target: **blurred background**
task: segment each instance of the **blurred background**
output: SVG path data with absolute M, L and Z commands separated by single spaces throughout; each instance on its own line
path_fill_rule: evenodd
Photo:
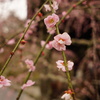
M 67 50 L 65 52 L 68 60 L 72 60 L 75 64 L 72 72 L 70 72 L 73 86 L 74 86 L 75 91 L 77 100 L 100 100 L 100 0 L 87 0 L 87 2 L 84 2 L 73 10 L 68 16 L 64 19 L 59 27 L 61 33 L 66 32 L 68 32 L 71 37 L 73 42 L 71 46 L 66 46 Z M 27 25 L 26 25 L 39 8 L 45 1 L 46 0 L 0 0 L 0 70 L 9 56 L 15 45 L 19 39 L 24 30 Z M 26 65 L 24 61 L 27 59 L 31 59 L 34 61 L 41 47 L 41 43 L 40 45 L 41 40 L 45 40 L 48 35 L 46 28 L 44 24 L 43 19 L 51 12 L 46 12 L 44 8 L 41 12 L 43 16 L 37 16 L 31 28 L 30 28 L 25 36 L 26 44 L 20 44 L 20 45 L 9 64 L 5 72 L 4 71 L 4 76 L 5 76 L 12 81 L 12 86 L 9 88 L 4 88 L 0 89 L 0 100 L 16 100 L 17 95 L 20 88 L 23 83 L 25 78 L 28 73 L 28 70 Z M 51 50 L 45 49 L 42 54 L 36 66 L 36 71 L 32 73 L 31 77 L 29 78 L 36 82 L 37 83 L 35 85 L 26 89 L 22 95 L 21 100 L 61 100 L 61 96 L 63 95 L 64 91 L 68 89 L 66 74 L 61 71 L 58 71 L 57 67 L 55 62 L 60 59 L 62 60 L 62 53 L 57 51 L 54 49 Z M 61 0 L 60 5 L 59 3 L 59 8 L 56 13 L 58 14 L 60 18 L 63 16 L 64 12 L 68 10 L 72 5 L 79 1 L 80 0 Z M 55 34 L 54 34 L 51 39 L 52 41 Z

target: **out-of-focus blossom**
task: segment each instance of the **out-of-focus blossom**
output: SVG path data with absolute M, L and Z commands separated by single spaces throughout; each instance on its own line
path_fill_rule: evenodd
M 35 69 L 36 69 L 32 60 L 27 59 L 26 61 L 25 59 L 25 64 L 26 62 L 28 69 L 29 67 L 29 73 L 31 71 L 35 71 Z
M 29 29 L 36 30 L 36 26 L 38 25 L 37 22 L 33 21 L 32 22 L 32 23 Z M 30 24 L 31 19 L 28 19 L 25 24 L 25 25 L 23 26 L 28 27 L 29 22 Z
M 34 32 L 30 29 L 29 28 L 26 34 L 30 34 L 29 35 L 33 33 Z
M 27 19 L 27 20 L 24 26 L 27 27 L 28 27 L 29 22 L 30 24 L 31 19 Z M 31 25 L 35 23 L 33 20 Z
M 56 60 L 57 67 L 60 71 L 60 69 L 65 72 L 66 70 L 64 63 L 64 61 L 62 60 L 58 60 L 57 62 Z M 68 61 L 67 66 L 69 71 L 71 71 L 73 67 L 74 63 L 72 61 Z
M 52 41 L 49 41 L 49 43 L 47 43 L 46 48 L 48 49 L 52 49 L 53 48 L 52 45 Z
M 0 53 L 3 53 L 4 52 L 4 48 L 0 48 Z
M 74 64 L 72 61 L 68 61 L 68 69 L 70 72 L 73 68 Z
M 52 41 L 49 41 L 49 43 L 47 43 L 45 47 L 47 48 L 45 49 L 52 49 Z M 45 41 L 42 40 L 41 43 L 42 48 L 45 44 Z
M 49 5 L 47 4 L 44 5 L 46 11 L 51 11 L 51 9 Z
M 64 45 L 70 45 L 72 41 L 71 40 L 70 35 L 69 37 L 68 33 L 64 32 L 63 34 L 59 34 L 55 36 L 53 42 L 52 40 L 52 45 L 56 50 L 61 51 L 66 50 L 66 46 Z
M 31 80 L 28 80 L 26 84 L 22 84 L 24 85 L 20 88 L 23 89 L 24 89 L 31 86 L 35 84 L 35 82 Z
M 0 88 L 4 86 L 10 86 L 12 84 L 10 83 L 11 81 L 7 79 L 3 76 L 0 76 Z
M 68 100 L 73 100 L 72 96 L 71 95 L 71 94 L 66 93 L 62 95 L 61 99 Z
M 66 15 L 66 11 L 63 11 L 62 14 L 64 17 Z
M 25 45 L 19 45 L 19 49 L 24 49 L 25 47 Z
M 65 16 L 66 15 L 66 11 L 63 11 L 62 14 L 62 16 Z M 65 18 L 65 19 L 69 19 L 70 17 L 68 14 Z
M 30 36 L 27 32 L 24 37 L 25 40 L 29 39 L 29 35 Z M 21 36 L 25 33 L 20 33 L 19 37 L 23 37 Z
M 42 40 L 41 43 L 42 48 L 45 44 L 45 41 Z
M 60 4 L 62 0 L 54 0 L 59 4 Z
M 26 28 L 31 20 L 29 19 L 27 19 L 25 25 L 24 25 Z
M 86 5 L 87 3 L 87 1 L 85 1 L 81 4 Z
M 8 45 L 11 45 L 15 44 L 15 39 L 12 39 L 7 42 Z
M 39 21 L 40 21 L 40 17 L 38 16 L 36 16 L 36 20 Z
M 54 11 L 58 10 L 58 5 L 57 1 L 53 0 L 53 4 L 51 6 L 53 7 Z
M 30 27 L 33 31 L 36 31 L 37 28 L 36 28 L 38 24 L 36 21 L 33 21 Z
M 59 20 L 59 16 L 55 14 L 51 14 L 53 15 L 49 15 L 46 19 L 45 17 L 44 22 L 47 28 L 52 27 L 54 27 Z
M 53 0 L 50 8 L 50 5 L 49 4 L 45 4 L 44 6 L 46 10 L 47 11 L 51 11 L 51 7 L 52 7 L 52 8 L 54 11 L 55 13 L 57 9 L 58 11 L 58 8 L 59 2 L 55 0 Z

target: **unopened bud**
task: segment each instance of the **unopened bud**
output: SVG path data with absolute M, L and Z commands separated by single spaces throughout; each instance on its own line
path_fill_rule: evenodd
M 73 8 L 77 7 L 76 6 L 76 4 L 73 4 Z
M 20 43 L 24 45 L 27 41 L 26 41 L 23 39 Z
M 40 11 L 38 14 L 39 17 L 42 17 L 43 15 Z
M 43 51 L 41 55 L 44 56 L 45 54 Z

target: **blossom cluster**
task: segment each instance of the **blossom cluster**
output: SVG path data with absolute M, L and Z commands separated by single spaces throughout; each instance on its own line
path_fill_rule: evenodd
M 66 66 L 64 65 L 64 61 L 63 60 L 59 60 L 56 62 L 57 66 L 57 67 L 60 71 L 60 69 L 64 72 L 66 72 Z M 71 71 L 73 67 L 74 63 L 72 61 L 68 61 L 67 66 L 69 71 Z
M 56 12 L 56 10 L 58 10 L 59 3 L 61 2 L 60 0 L 58 1 L 58 0 L 52 0 L 52 3 L 51 6 L 49 4 L 46 4 L 44 6 L 46 11 L 51 11 L 53 9 L 54 12 Z M 52 8 L 51 8 L 52 7 Z
M 66 45 L 70 45 L 72 42 L 70 36 L 69 37 L 68 33 L 64 32 L 63 34 L 59 34 L 55 36 L 53 41 L 48 41 L 50 42 L 46 44 L 46 48 L 48 49 L 52 49 L 54 47 L 56 50 L 61 51 L 65 51 L 66 49 Z M 41 41 L 41 45 L 42 47 L 45 43 L 45 41 Z
M 28 59 L 26 59 L 25 62 L 28 68 L 29 68 L 29 72 L 35 71 L 36 67 L 34 65 L 33 61 Z M 22 85 L 21 89 L 24 89 L 31 86 L 35 84 L 35 81 L 29 80 L 24 84 Z
M 26 33 L 24 37 L 25 40 L 29 39 L 30 35 L 31 35 L 35 32 L 37 31 L 37 27 L 38 23 L 36 21 L 32 21 L 32 23 Z M 31 19 L 27 19 L 26 23 L 25 24 L 24 26 L 26 29 L 31 21 Z M 20 36 L 21 37 L 23 33 L 21 33 Z
M 66 32 L 65 32 L 61 34 L 57 32 L 57 34 L 58 35 L 54 36 L 54 40 L 53 40 L 48 43 L 47 43 L 45 47 L 48 49 L 50 49 L 54 48 L 58 51 L 64 51 L 66 50 L 66 46 L 72 45 L 70 44 L 72 43 L 70 35 Z M 44 20 L 45 26 L 46 24 L 47 32 L 50 34 L 54 34 L 56 30 L 56 26 L 55 28 L 56 25 L 59 21 L 59 16 L 56 14 L 55 13 L 58 8 L 59 3 L 57 3 L 61 0 L 54 0 L 53 4 L 51 5 L 52 7 L 54 12 L 52 15 L 47 16 Z M 74 64 L 73 62 L 69 60 L 66 65 L 65 62 L 62 60 L 58 60 L 57 62 L 56 60 L 57 67 L 58 69 L 64 71 L 62 72 L 70 71 L 73 69 Z M 67 100 L 73 100 L 73 99 L 70 93 L 66 93 L 60 98 Z M 50 5 L 44 5 L 44 6 L 46 10 L 47 11 L 51 11 L 52 9 L 51 9 Z M 45 41 L 41 41 L 41 46 L 44 46 L 45 45 Z M 65 16 L 66 14 L 66 12 L 64 12 L 61 14 Z M 67 16 L 66 18 L 68 18 Z
M 58 10 L 59 2 L 60 4 L 61 0 L 52 0 L 51 5 L 45 4 L 44 6 L 46 10 L 46 11 L 50 11 L 53 10 L 53 13 L 45 18 L 44 20 L 45 26 L 46 24 L 47 32 L 50 34 L 54 34 L 56 30 L 56 26 L 60 19 L 58 15 L 56 14 L 56 10 Z M 42 48 L 45 45 L 46 48 L 50 50 L 51 49 L 53 48 L 57 50 L 58 51 L 64 51 L 66 50 L 66 46 L 67 46 L 71 45 L 72 41 L 71 42 L 71 38 L 67 32 L 63 32 L 62 34 L 58 33 L 56 33 L 58 34 L 54 36 L 54 40 L 50 41 L 46 44 L 46 42 L 42 40 L 41 43 Z M 68 60 L 66 65 L 65 62 L 63 60 L 60 60 L 56 61 L 56 62 L 58 70 L 63 70 L 61 71 L 66 72 L 66 68 L 69 72 L 70 71 L 73 69 L 74 64 L 73 62 L 69 60 L 69 62 Z M 27 39 L 28 39 L 29 35 L 31 35 L 33 32 L 34 29 L 34 33 L 37 29 L 36 30 L 37 23 L 34 21 L 33 21 L 31 26 L 29 27 L 27 32 L 24 38 Z M 31 60 L 27 59 L 26 58 L 25 63 L 27 66 L 29 72 L 31 72 L 35 71 L 36 68 L 34 62 Z M 9 86 L 12 84 L 9 82 L 12 82 L 4 77 L 5 76 L 0 76 L 0 88 L 4 86 Z M 35 81 L 29 80 L 27 80 L 21 87 L 22 90 L 35 84 Z M 70 93 L 68 92 L 64 94 L 61 98 L 67 100 L 73 100 L 73 99 Z M 15 43 L 15 40 L 13 39 L 7 42 L 9 43 L 6 44 L 11 45 Z M 31 20 L 27 20 L 26 25 L 25 23 L 25 27 L 28 27 L 28 25 Z M 21 43 L 25 43 L 27 41 L 22 40 Z M 3 51 L 3 49 L 0 49 L 0 53 L 4 52 Z M 66 15 L 64 11 L 63 14 L 64 15 Z

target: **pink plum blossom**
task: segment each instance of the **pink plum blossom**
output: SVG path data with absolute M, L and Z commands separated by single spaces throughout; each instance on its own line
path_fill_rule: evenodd
M 26 33 L 24 37 L 25 40 L 29 39 L 29 33 Z
M 62 14 L 64 17 L 66 15 L 66 11 L 63 11 Z
M 57 1 L 53 0 L 53 4 L 51 5 L 54 10 L 54 11 L 58 10 L 58 5 Z
M 62 60 L 58 60 L 57 62 L 56 60 L 57 67 L 60 71 L 60 68 L 64 73 L 66 70 L 64 63 L 64 61 Z M 72 61 L 68 61 L 67 66 L 69 71 L 71 71 L 73 67 L 74 63 Z
M 72 41 L 71 40 L 70 35 L 69 37 L 68 33 L 64 32 L 63 34 L 59 34 L 55 36 L 53 42 L 52 40 L 52 45 L 56 50 L 61 51 L 66 50 L 66 46 L 64 45 L 70 45 Z
M 31 23 L 30 29 L 36 30 L 36 26 L 38 25 L 37 22 L 33 21 L 32 20 L 32 25 Z M 25 24 L 25 25 L 23 26 L 28 27 L 29 22 L 30 24 L 31 19 L 28 19 Z
M 27 34 L 29 34 L 29 35 L 33 33 L 34 32 L 30 29 L 28 29 Z
M 50 8 L 50 5 L 46 4 L 44 6 L 46 10 L 47 11 L 51 11 L 51 6 L 53 9 L 55 13 L 58 8 L 59 3 L 55 0 L 51 1 L 54 3 L 52 3 Z
M 44 46 L 46 42 L 43 40 L 42 39 L 41 43 L 42 48 Z
M 31 19 L 27 19 L 25 25 L 23 26 L 28 27 L 29 22 L 30 24 Z M 33 20 L 32 25 L 34 22 Z
M 66 93 L 62 95 L 61 99 L 68 100 L 73 100 L 72 96 L 71 95 L 71 94 Z
M 0 48 L 0 53 L 3 53 L 4 52 L 4 48 Z
M 66 15 L 66 11 L 63 11 L 62 14 L 62 16 L 65 16 Z M 70 17 L 68 14 L 65 18 L 65 19 L 69 19 Z
M 33 29 L 31 30 L 36 31 L 36 28 L 38 24 L 36 21 L 33 21 L 30 27 L 30 29 Z
M 71 43 L 72 42 L 70 37 L 67 32 L 62 33 L 64 34 L 59 34 L 54 37 L 55 40 L 60 44 L 70 45 Z
M 54 27 L 59 20 L 59 16 L 55 14 L 51 14 L 53 15 L 49 15 L 46 19 L 45 17 L 44 22 L 47 28 L 50 27 Z
M 29 33 L 26 33 L 24 37 L 24 38 L 26 41 L 29 37 Z M 19 37 L 23 37 L 21 36 L 25 33 L 21 33 L 20 32 Z
M 46 48 L 48 49 L 52 49 L 53 48 L 52 45 L 52 41 L 49 41 L 49 43 L 47 43 Z
M 11 84 L 10 83 L 11 81 L 7 79 L 3 76 L 0 76 L 0 88 L 4 86 L 10 86 Z
M 26 28 L 31 20 L 29 19 L 27 19 L 25 25 L 24 25 Z
M 28 80 L 27 83 L 22 85 L 21 89 L 24 89 L 35 84 L 35 82 L 31 80 Z
M 63 60 L 59 60 L 56 62 L 57 66 L 57 67 L 60 71 L 60 69 L 65 72 L 66 70 L 64 65 L 64 61 Z
M 29 67 L 29 73 L 31 71 L 35 71 L 35 69 L 36 69 L 32 60 L 27 59 L 26 61 L 25 59 L 25 64 L 26 62 L 28 69 Z
M 70 72 L 73 68 L 74 64 L 72 61 L 68 61 L 68 69 Z
M 47 4 L 44 5 L 46 11 L 51 11 L 51 9 L 49 5 Z
M 9 45 L 13 45 L 15 43 L 15 39 L 12 39 L 8 41 L 7 44 Z
M 49 41 L 49 43 L 47 43 L 45 47 L 47 48 L 45 49 L 52 49 L 52 41 Z M 42 48 L 45 44 L 45 41 L 42 40 L 41 43 Z

